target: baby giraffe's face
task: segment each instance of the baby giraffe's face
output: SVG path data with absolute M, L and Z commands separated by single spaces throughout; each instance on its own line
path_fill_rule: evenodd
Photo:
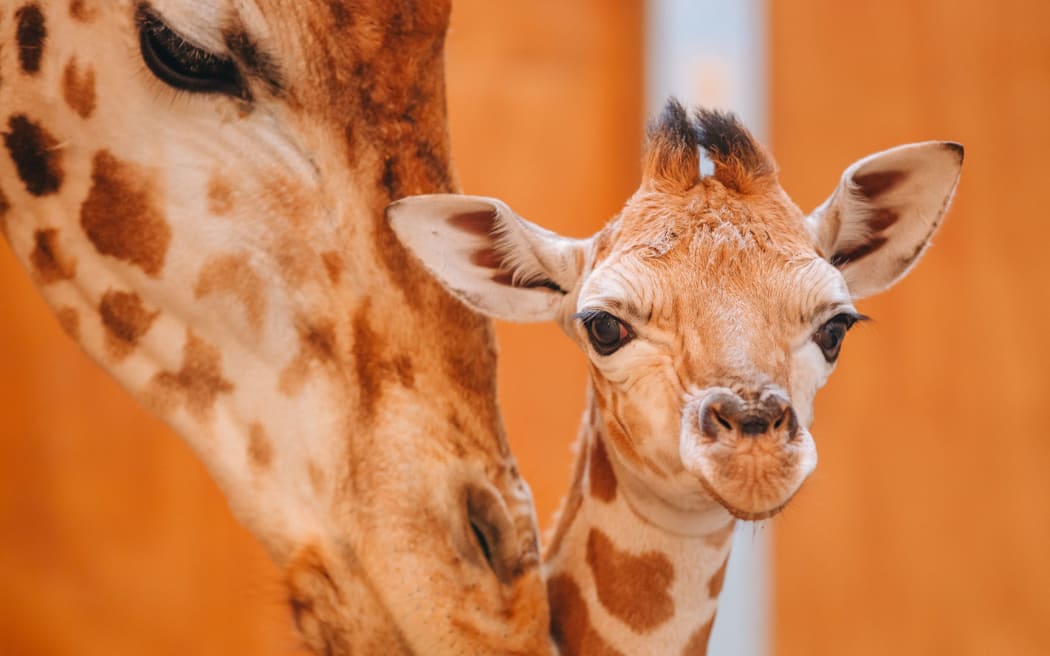
M 830 199 L 807 218 L 777 184 L 775 166 L 767 153 L 732 116 L 702 111 L 692 118 L 673 101 L 650 131 L 641 186 L 613 221 L 589 240 L 573 240 L 554 235 L 519 218 L 498 200 L 463 196 L 427 196 L 401 200 L 387 210 L 395 231 L 447 288 L 473 308 L 497 318 L 522 321 L 556 320 L 587 354 L 596 403 L 612 461 L 651 496 L 677 508 L 701 510 L 716 503 L 739 519 L 771 517 L 787 504 L 816 465 L 816 448 L 811 434 L 813 398 L 834 367 L 847 331 L 861 318 L 852 301 L 884 289 L 904 275 L 923 253 L 954 192 L 962 162 L 962 147 L 946 141 L 901 146 L 863 159 L 848 168 Z M 702 146 L 715 163 L 713 176 L 699 177 L 699 150 Z
M 813 397 L 834 366 L 846 331 L 859 319 L 842 274 L 819 255 L 805 233 L 802 215 L 776 187 L 769 196 L 745 201 L 732 194 L 717 180 L 707 178 L 680 195 L 644 188 L 629 201 L 617 220 L 592 240 L 571 310 L 561 312 L 562 325 L 589 357 L 594 392 L 608 446 L 617 463 L 665 499 L 673 499 L 678 506 L 699 507 L 714 499 L 737 517 L 751 519 L 769 516 L 785 505 L 816 465 L 816 448 L 809 432 Z

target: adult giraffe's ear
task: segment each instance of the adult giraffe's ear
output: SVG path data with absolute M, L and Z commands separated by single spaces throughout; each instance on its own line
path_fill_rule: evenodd
M 806 219 L 806 226 L 818 249 L 832 264 L 841 270 L 853 298 L 862 298 L 883 291 L 905 275 L 921 256 L 941 222 L 953 196 L 960 175 L 964 150 L 959 143 L 931 141 L 900 146 L 865 157 L 847 168 L 833 194 Z
M 580 275 L 584 242 L 559 236 L 519 217 L 503 202 L 493 198 L 448 194 L 432 194 L 404 198 L 387 206 L 386 215 L 394 232 L 400 240 L 450 292 L 474 310 L 498 319 L 526 322 L 552 320 L 557 317 L 562 300 L 576 285 Z

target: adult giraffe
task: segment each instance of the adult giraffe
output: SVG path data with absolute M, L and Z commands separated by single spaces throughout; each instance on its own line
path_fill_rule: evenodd
M 0 10 L 0 229 L 69 334 L 140 401 L 176 429 L 204 461 L 234 510 L 284 570 L 292 608 L 308 646 L 320 653 L 547 653 L 547 615 L 531 499 L 506 446 L 495 398 L 495 359 L 491 326 L 448 296 L 402 249 L 381 217 L 387 203 L 405 194 L 454 190 L 445 115 L 443 48 L 449 2 L 221 0 L 44 0 L 12 3 Z

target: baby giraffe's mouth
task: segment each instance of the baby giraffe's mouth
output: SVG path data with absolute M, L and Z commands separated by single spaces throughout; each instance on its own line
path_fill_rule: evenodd
M 780 504 L 768 510 L 752 511 L 744 510 L 730 503 L 719 494 L 705 478 L 699 476 L 698 478 L 706 493 L 710 496 L 731 514 L 734 518 L 745 521 L 758 521 L 768 519 L 780 513 L 792 500 L 800 487 L 793 492 Z

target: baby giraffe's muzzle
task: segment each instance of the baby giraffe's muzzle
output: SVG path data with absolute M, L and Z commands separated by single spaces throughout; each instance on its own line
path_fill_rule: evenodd
M 696 395 L 686 403 L 683 412 L 679 448 L 684 469 L 695 476 L 706 493 L 737 517 L 743 519 L 761 519 L 774 515 L 788 503 L 816 465 L 817 458 L 812 436 L 799 422 L 798 416 L 786 394 L 778 387 L 766 385 L 751 392 L 746 390 L 740 393 L 725 387 L 711 387 Z
M 712 440 L 729 439 L 743 437 L 767 437 L 785 441 L 793 440 L 798 434 L 799 426 L 796 414 L 789 400 L 777 390 L 767 388 L 750 401 L 731 391 L 726 390 L 713 393 L 704 400 L 699 411 L 699 425 L 703 436 Z

